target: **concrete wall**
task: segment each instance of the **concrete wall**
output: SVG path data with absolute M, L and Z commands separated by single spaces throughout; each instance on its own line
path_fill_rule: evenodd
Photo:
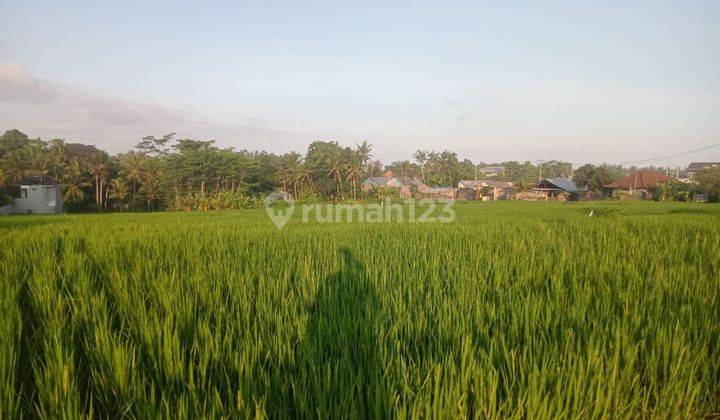
M 13 213 L 20 214 L 60 214 L 63 210 L 62 200 L 59 186 L 55 185 L 32 185 L 28 186 L 21 186 L 21 198 L 17 198 L 13 199 Z

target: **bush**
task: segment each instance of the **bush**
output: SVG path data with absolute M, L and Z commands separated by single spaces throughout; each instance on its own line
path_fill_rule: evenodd
M 225 191 L 215 194 L 192 193 L 179 197 L 169 205 L 169 210 L 174 211 L 196 211 L 219 210 L 231 210 L 259 208 L 263 206 L 263 200 L 261 197 L 248 195 L 229 191 Z
M 12 204 L 12 197 L 11 197 L 3 192 L 5 191 L 0 190 L 0 207 L 6 206 L 7 205 Z

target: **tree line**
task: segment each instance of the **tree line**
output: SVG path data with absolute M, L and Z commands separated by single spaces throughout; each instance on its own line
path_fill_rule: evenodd
M 313 141 L 303 155 L 295 151 L 282 154 L 217 147 L 215 140 L 181 139 L 170 133 L 160 137 L 146 136 L 130 151 L 112 155 L 92 145 L 68 142 L 63 139 L 44 140 L 30 137 L 18 130 L 7 130 L 0 138 L 0 185 L 11 185 L 30 175 L 43 174 L 60 184 L 66 210 L 72 211 L 97 211 L 114 210 L 133 211 L 226 209 L 256 207 L 261 206 L 263 193 L 279 189 L 290 193 L 299 200 L 342 200 L 367 198 L 372 192 L 362 191 L 361 184 L 367 177 L 380 176 L 390 170 L 397 176 L 421 178 L 429 186 L 455 186 L 460 179 L 488 178 L 477 172 L 479 166 L 502 165 L 505 173 L 491 178 L 518 182 L 520 186 L 530 185 L 541 177 L 574 177 L 579 186 L 596 189 L 625 175 L 631 169 L 608 165 L 586 165 L 573 172 L 571 163 L 553 160 L 539 164 L 529 162 L 473 162 L 447 150 L 438 152 L 419 150 L 414 153 L 411 160 L 396 161 L 386 165 L 373 157 L 371 144 L 364 140 L 351 147 L 342 145 L 335 141 Z

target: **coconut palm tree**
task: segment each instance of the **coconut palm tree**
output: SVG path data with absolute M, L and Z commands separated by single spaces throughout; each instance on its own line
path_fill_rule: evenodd
M 160 196 L 160 184 L 157 176 L 146 174 L 143 184 L 140 188 L 140 193 L 146 197 L 147 203 L 148 208 L 155 210 L 155 205 L 157 201 Z
M 287 186 L 289 175 L 289 169 L 286 163 L 286 155 L 281 155 L 279 159 L 278 174 L 281 180 L 284 192 L 287 192 Z
M 25 157 L 28 167 L 28 171 L 34 174 L 43 174 L 47 172 L 48 164 L 46 153 L 42 144 L 35 143 L 27 146 L 24 151 Z
M 298 182 L 300 186 L 304 182 L 310 189 L 311 195 L 315 193 L 315 186 L 313 181 L 312 172 L 311 168 L 304 163 L 299 166 L 298 171 Z
M 302 157 L 299 153 L 295 152 L 290 152 L 284 155 L 290 183 L 292 184 L 293 191 L 293 195 L 297 200 L 298 192 L 298 187 L 301 182 L 302 174 Z
M 371 157 L 372 145 L 365 140 L 360 143 L 356 145 L 355 153 L 357 154 L 360 160 L 361 166 L 365 174 L 367 170 L 367 164 Z
M 103 185 L 108 176 L 108 169 L 107 154 L 102 151 L 97 151 L 91 156 L 90 163 L 90 173 L 94 176 L 95 186 L 95 197 L 96 205 L 100 211 L 103 207 Z
M 337 194 L 340 190 L 340 181 L 342 177 L 344 170 L 344 163 L 342 159 L 341 150 L 337 149 L 332 151 L 331 155 L 329 156 L 328 165 L 329 169 L 330 168 L 327 175 L 333 178 L 335 185 L 335 191 Z
M 358 161 L 352 161 L 348 166 L 346 174 L 348 180 L 352 185 L 353 199 L 357 199 L 356 190 L 357 182 L 359 178 L 363 175 L 363 171 L 362 164 Z
M 422 150 L 417 150 L 413 155 L 413 156 L 420 167 L 422 179 L 423 183 L 426 183 L 425 175 L 425 171 L 424 169 L 426 164 L 428 160 L 428 154 L 427 152 Z
M 119 178 L 113 178 L 110 182 L 108 190 L 108 198 L 114 200 L 116 204 L 120 204 L 120 208 L 124 207 L 124 203 L 129 194 L 128 189 L 128 185 L 123 179 Z
M 82 201 L 85 197 L 85 193 L 82 188 L 92 185 L 86 179 L 80 167 L 78 160 L 74 159 L 65 169 L 65 173 L 62 179 L 62 183 L 65 190 L 63 197 L 63 199 L 70 202 L 75 201 Z
M 6 152 L 5 154 L 0 162 L 0 166 L 4 167 L 4 179 L 10 182 L 18 182 L 26 175 L 27 169 L 27 162 L 21 150 L 14 150 L 16 151 Z
M 50 152 L 49 163 L 51 171 L 55 179 L 61 179 L 64 175 L 67 164 L 67 149 L 65 141 L 62 139 L 54 139 L 50 141 Z
M 131 151 L 121 156 L 120 163 L 121 168 L 120 173 L 128 181 L 132 183 L 132 187 L 133 205 L 135 201 L 137 192 L 137 185 L 142 182 L 143 176 L 143 159 L 141 155 L 133 151 Z

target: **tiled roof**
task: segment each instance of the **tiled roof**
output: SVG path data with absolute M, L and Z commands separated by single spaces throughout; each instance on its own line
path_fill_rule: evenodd
M 670 178 L 666 175 L 661 173 L 649 171 L 640 171 L 605 186 L 607 188 L 632 189 L 650 189 L 654 188 L 659 184 L 663 184 L 668 182 Z

